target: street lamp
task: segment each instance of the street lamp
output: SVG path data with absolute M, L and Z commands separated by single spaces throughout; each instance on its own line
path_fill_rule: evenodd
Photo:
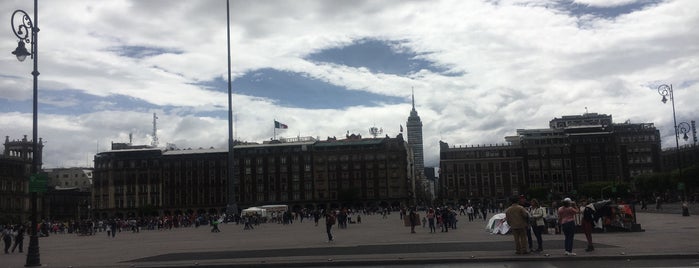
M 682 178 L 682 172 L 681 157 L 679 145 L 679 138 L 680 134 L 683 134 L 683 139 L 686 141 L 688 138 L 687 134 L 690 130 L 690 125 L 685 122 L 677 123 L 676 116 L 674 98 L 674 94 L 672 84 L 668 85 L 664 84 L 658 87 L 658 92 L 662 97 L 662 102 L 666 103 L 669 96 L 670 101 L 671 100 L 673 112 L 673 121 L 675 130 L 676 146 L 676 159 L 679 175 L 680 181 Z
M 33 103 L 32 162 L 30 170 L 30 176 L 37 176 L 40 163 L 39 155 L 40 157 L 38 142 L 37 114 L 38 100 L 37 92 L 39 71 L 37 67 L 38 59 L 38 23 L 38 17 L 37 0 L 34 0 L 34 22 L 24 10 L 18 10 L 14 11 L 11 20 L 12 29 L 17 38 L 19 38 L 18 47 L 12 52 L 20 62 L 30 55 L 33 59 L 33 70 L 31 74 L 33 75 Z M 37 234 L 37 191 L 31 191 L 31 217 L 30 238 L 25 266 L 40 266 L 39 242 Z M 31 47 L 31 51 L 27 51 L 24 43 L 30 43 Z

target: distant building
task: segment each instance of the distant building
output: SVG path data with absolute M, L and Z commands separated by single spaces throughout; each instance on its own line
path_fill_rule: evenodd
M 28 221 L 31 214 L 30 207 L 29 180 L 32 162 L 32 157 L 39 157 L 40 164 L 43 146 L 41 139 L 39 139 L 39 152 L 33 153 L 33 142 L 25 135 L 23 139 L 19 140 L 11 140 L 6 136 L 3 153 L 0 157 L 0 223 L 18 223 Z M 41 165 L 36 169 L 41 171 Z M 41 211 L 41 205 L 37 208 Z
M 76 188 L 80 191 L 89 192 L 92 187 L 92 168 L 86 168 L 75 167 L 71 168 L 59 168 L 45 169 L 44 171 L 48 176 L 48 187 L 56 189 L 67 188 Z
M 667 148 L 662 151 L 662 169 L 667 172 L 677 169 L 679 163 L 684 169 L 690 166 L 699 164 L 699 146 L 689 145 L 684 145 L 679 148 L 680 161 L 678 162 L 678 148 Z
M 452 204 L 457 203 L 463 204 L 472 201 L 482 201 L 486 199 L 502 198 L 519 194 L 526 184 L 523 172 L 523 162 L 522 151 L 519 146 L 509 145 L 473 147 L 451 147 L 446 143 L 440 141 L 440 198 L 443 202 Z
M 472 199 L 503 199 L 508 196 L 520 194 L 530 188 L 547 188 L 551 193 L 564 194 L 575 194 L 581 185 L 591 182 L 602 181 L 628 182 L 636 175 L 660 171 L 660 140 L 659 131 L 650 123 L 633 124 L 628 122 L 618 124 L 612 123 L 611 115 L 592 113 L 564 117 L 551 120 L 547 129 L 518 129 L 516 136 L 505 137 L 507 144 L 492 146 L 450 147 L 442 141 L 440 148 L 440 180 L 442 184 L 440 195 L 447 202 L 459 202 Z
M 83 168 L 75 167 L 73 168 L 56 168 L 44 170 L 48 178 L 48 191 L 43 194 L 45 211 L 43 212 L 44 217 L 53 220 L 73 220 L 90 218 L 91 202 L 90 204 L 92 185 L 92 168 Z
M 396 206 L 410 202 L 409 191 L 413 189 L 412 154 L 402 136 L 365 139 L 358 135 L 349 135 L 344 139 L 329 138 L 325 141 L 318 141 L 312 138 L 303 138 L 259 144 L 235 144 L 234 149 L 234 176 L 237 204 L 242 207 L 272 204 L 286 204 L 294 210 L 302 209 L 354 207 Z M 216 213 L 224 212 L 227 204 L 228 190 L 226 178 L 228 153 L 226 149 L 169 150 L 156 148 L 131 149 L 127 148 L 98 153 L 95 157 L 95 168 L 93 178 L 92 209 L 97 217 L 130 217 L 135 216 Z

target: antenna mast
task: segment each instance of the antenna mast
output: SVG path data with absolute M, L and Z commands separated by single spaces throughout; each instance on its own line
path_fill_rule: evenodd
M 152 141 L 151 145 L 154 147 L 156 147 L 158 146 L 157 127 L 157 120 L 158 118 L 156 114 L 157 113 L 153 113 L 153 128 Z

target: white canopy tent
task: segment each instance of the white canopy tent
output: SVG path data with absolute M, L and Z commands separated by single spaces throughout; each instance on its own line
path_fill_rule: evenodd
M 508 233 L 510 228 L 505 219 L 505 215 L 504 213 L 500 213 L 492 216 L 489 220 L 485 228 L 486 230 L 492 234 L 506 234 Z
M 245 216 L 252 215 L 256 214 L 262 217 L 266 217 L 267 215 L 267 210 L 263 208 L 257 207 L 249 207 L 251 208 L 243 209 L 241 212 L 241 216 Z

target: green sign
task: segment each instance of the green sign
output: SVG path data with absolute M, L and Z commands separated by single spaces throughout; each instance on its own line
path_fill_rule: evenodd
M 46 175 L 47 174 L 35 174 L 31 176 L 30 175 L 29 188 L 29 192 L 33 192 L 42 193 L 47 191 L 47 185 L 48 179 Z
M 681 182 L 679 182 L 677 186 L 677 190 L 684 190 L 685 188 L 685 183 Z

